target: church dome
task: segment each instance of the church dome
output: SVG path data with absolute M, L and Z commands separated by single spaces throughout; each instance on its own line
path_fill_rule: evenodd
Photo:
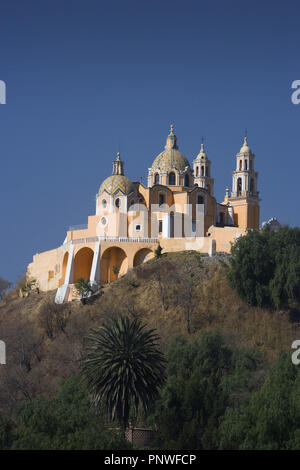
M 134 191 L 134 186 L 131 180 L 124 175 L 124 162 L 120 159 L 120 155 L 118 152 L 116 160 L 113 163 L 113 174 L 109 177 L 104 180 L 99 189 L 98 195 L 101 195 L 105 190 L 108 194 L 112 195 L 119 191 L 121 191 L 124 195 L 128 195 Z
M 247 141 L 247 137 L 244 137 L 244 141 L 243 145 L 240 150 L 240 153 L 252 153 L 250 147 L 248 145 Z
M 200 160 L 208 158 L 207 157 L 207 155 L 205 151 L 204 150 L 204 145 L 202 142 L 201 147 L 201 149 L 199 153 L 196 158 L 196 160 Z
M 157 169 L 161 171 L 167 171 L 172 168 L 176 168 L 179 172 L 184 171 L 186 167 L 190 167 L 189 161 L 187 159 L 178 149 L 177 142 L 177 138 L 175 134 L 174 135 L 173 124 L 171 127 L 170 134 L 168 135 L 165 150 L 158 155 L 153 162 L 152 167 L 153 172 Z
M 112 175 L 104 180 L 100 187 L 99 191 L 99 195 L 103 193 L 105 190 L 108 194 L 112 195 L 119 191 L 121 191 L 124 195 L 128 195 L 132 192 L 134 191 L 134 186 L 131 180 L 125 176 L 123 175 Z
M 155 159 L 152 165 L 152 170 L 158 169 L 162 171 L 167 171 L 172 168 L 175 167 L 177 170 L 182 171 L 188 166 L 189 168 L 189 162 L 185 156 L 177 150 L 173 149 L 167 149 L 160 153 Z

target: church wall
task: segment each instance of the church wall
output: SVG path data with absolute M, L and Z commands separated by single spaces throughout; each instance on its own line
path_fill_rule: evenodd
M 28 278 L 32 278 L 37 280 L 39 285 L 40 290 L 45 291 L 55 289 L 58 287 L 63 271 L 62 266 L 64 255 L 68 250 L 63 246 L 58 248 L 34 255 L 33 262 L 28 265 L 27 272 L 26 274 Z
M 207 237 L 192 237 L 188 238 L 164 239 L 160 240 L 160 244 L 163 249 L 163 253 L 168 252 L 175 252 L 189 250 L 194 250 L 198 251 L 202 253 L 209 253 L 211 245 L 211 239 Z
M 211 226 L 208 230 L 208 234 L 210 234 L 209 238 L 216 240 L 216 252 L 223 252 L 230 253 L 231 247 L 231 243 L 234 243 L 237 237 L 241 236 L 246 234 L 246 230 L 242 228 L 236 227 L 221 227 Z

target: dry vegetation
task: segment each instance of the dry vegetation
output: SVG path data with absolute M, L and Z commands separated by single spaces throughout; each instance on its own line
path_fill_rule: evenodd
M 55 292 L 41 293 L 31 293 L 28 298 L 19 299 L 15 290 L 0 305 L 0 338 L 6 342 L 7 350 L 7 364 L 0 367 L 0 410 L 10 415 L 16 410 L 18 404 L 25 398 L 30 400 L 40 394 L 50 398 L 57 392 L 59 381 L 78 371 L 80 357 L 85 338 L 90 328 L 101 325 L 106 318 L 120 314 L 140 318 L 151 327 L 157 329 L 162 341 L 161 347 L 165 352 L 171 336 L 181 333 L 192 338 L 202 329 L 220 329 L 231 346 L 246 346 L 259 348 L 269 360 L 273 360 L 281 348 L 289 350 L 293 340 L 299 337 L 300 321 L 294 318 L 292 322 L 288 311 L 273 312 L 247 306 L 228 285 L 226 278 L 226 269 L 219 261 L 205 258 L 194 252 L 164 254 L 161 259 L 151 261 L 144 265 L 130 271 L 123 277 L 111 284 L 103 287 L 102 294 L 92 304 L 83 305 L 78 301 L 60 306 L 54 304 Z

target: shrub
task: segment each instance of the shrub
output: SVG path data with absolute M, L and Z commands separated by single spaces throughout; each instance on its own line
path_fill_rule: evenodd
M 231 250 L 232 256 L 230 260 L 230 269 L 228 273 L 228 279 L 232 287 L 236 289 L 241 298 L 246 301 L 249 305 L 273 308 L 277 309 L 287 307 L 292 307 L 298 305 L 300 301 L 300 228 L 293 228 L 283 227 L 279 231 L 275 232 L 267 228 L 260 231 L 252 230 L 248 232 L 246 236 L 239 238 Z
M 90 281 L 86 279 L 80 278 L 75 283 L 75 288 L 77 292 L 80 296 L 81 298 L 85 298 L 89 296 L 93 291 L 92 287 L 91 286 Z

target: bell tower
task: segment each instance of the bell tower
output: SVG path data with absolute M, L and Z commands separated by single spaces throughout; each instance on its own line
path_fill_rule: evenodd
M 214 180 L 211 176 L 211 162 L 208 158 L 206 153 L 204 149 L 204 143 L 202 142 L 200 151 L 196 158 L 193 162 L 194 178 L 194 184 L 196 184 L 200 187 L 206 189 L 211 196 L 213 196 L 213 192 Z
M 226 198 L 229 203 L 233 208 L 234 225 L 243 228 L 259 228 L 259 194 L 257 185 L 258 175 L 254 168 L 254 162 L 255 156 L 248 145 L 247 138 L 245 135 L 243 144 L 236 156 L 236 168 L 233 173 L 232 188 L 231 196 Z

